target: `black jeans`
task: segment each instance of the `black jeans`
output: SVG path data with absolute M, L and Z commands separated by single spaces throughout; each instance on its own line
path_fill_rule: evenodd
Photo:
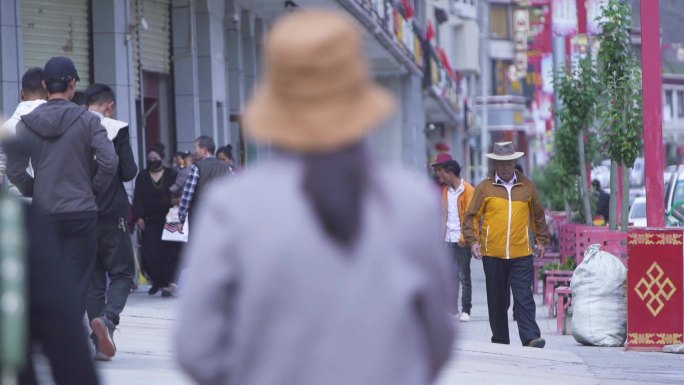
M 57 231 L 59 245 L 67 262 L 67 266 L 70 272 L 70 275 L 77 288 L 78 301 L 81 311 L 81 315 L 85 310 L 85 302 L 86 292 L 90 279 L 96 257 L 97 245 L 97 221 L 94 213 L 92 219 L 68 219 L 52 218 L 51 221 Z
M 506 259 L 484 256 L 482 260 L 486 277 L 487 297 L 490 325 L 493 335 L 490 342 L 508 344 L 510 340 L 508 326 L 508 309 L 510 304 L 509 289 L 513 294 L 514 304 L 513 308 L 517 319 L 519 334 L 522 344 L 526 343 L 530 340 L 541 337 L 540 330 L 535 319 L 536 307 L 530 283 L 533 277 L 533 258 L 532 255 L 513 259 Z
M 127 226 L 125 218 L 117 220 L 99 220 L 97 227 L 97 257 L 89 285 L 86 304 L 89 321 L 104 315 L 117 326 L 119 322 L 119 316 L 123 309 L 134 283 L 135 267 L 131 238 Z M 107 275 L 109 279 L 109 286 L 106 285 Z
M 466 246 L 461 246 L 457 243 L 446 243 L 452 255 L 455 270 L 456 286 L 456 300 L 457 302 L 460 289 L 462 285 L 461 310 L 462 312 L 470 314 L 472 306 L 472 291 L 471 270 L 470 266 L 471 260 L 471 255 L 470 248 Z M 456 304 L 456 310 L 458 310 L 458 304 Z

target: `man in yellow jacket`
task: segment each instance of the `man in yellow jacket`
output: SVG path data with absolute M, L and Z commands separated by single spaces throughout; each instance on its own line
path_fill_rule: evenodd
M 456 300 L 458 300 L 458 294 L 461 284 L 463 288 L 460 321 L 465 322 L 470 321 L 470 313 L 472 305 L 472 289 L 470 269 L 471 253 L 465 242 L 462 230 L 466 212 L 473 196 L 474 188 L 460 177 L 461 168 L 456 160 L 448 160 L 440 163 L 433 164 L 438 181 L 442 184 L 442 200 L 441 235 L 453 257 L 456 270 Z M 458 303 L 455 308 L 458 310 Z
M 525 154 L 521 152 L 516 152 L 512 142 L 494 143 L 494 151 L 486 156 L 493 160 L 494 173 L 476 187 L 472 201 L 467 211 L 463 229 L 466 242 L 470 245 L 473 256 L 482 260 L 486 278 L 489 317 L 493 343 L 510 344 L 508 327 L 509 287 L 513 294 L 514 306 L 521 341 L 524 346 L 542 348 L 546 345 L 535 319 L 535 306 L 532 289 L 533 275 L 533 253 L 536 258 L 542 257 L 548 238 L 544 212 L 535 187 L 531 180 L 514 170 L 516 160 Z M 532 229 L 537 244 L 534 250 L 529 235 Z M 479 228 L 479 238 L 475 233 Z

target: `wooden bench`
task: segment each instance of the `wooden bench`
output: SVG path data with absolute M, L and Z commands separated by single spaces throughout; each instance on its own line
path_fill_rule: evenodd
M 542 299 L 544 304 L 553 304 L 553 296 L 556 283 L 564 283 L 569 284 L 573 274 L 573 271 L 563 270 L 550 270 L 545 272 L 545 276 L 543 288 L 543 295 Z M 553 313 L 553 308 L 550 312 Z
M 566 320 L 566 313 L 568 308 L 571 304 L 572 298 L 572 291 L 570 287 L 564 286 L 560 286 L 555 289 L 557 299 L 556 306 L 557 330 L 557 334 L 561 335 L 565 334 L 569 334 L 567 329 Z
M 577 241 L 575 258 L 578 265 L 583 261 L 585 251 L 591 244 L 599 244 L 601 250 L 612 254 L 619 258 L 627 266 L 628 255 L 627 254 L 627 233 L 616 230 L 610 230 L 603 228 L 598 228 L 594 227 L 590 228 L 579 229 L 577 232 L 576 243 Z
M 533 271 L 534 275 L 533 282 L 533 293 L 536 294 L 539 292 L 539 280 L 543 283 L 543 279 L 539 278 L 539 272 L 542 267 L 546 264 L 556 262 L 560 262 L 560 254 L 557 252 L 545 252 L 543 256 L 539 259 L 535 259 L 533 262 Z

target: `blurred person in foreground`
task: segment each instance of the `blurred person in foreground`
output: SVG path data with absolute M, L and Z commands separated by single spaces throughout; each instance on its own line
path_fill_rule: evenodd
M 266 77 L 246 110 L 245 121 L 253 141 L 271 144 L 278 154 L 242 175 L 214 183 L 209 189 L 199 209 L 196 232 L 185 255 L 187 281 L 181 300 L 180 317 L 176 338 L 176 350 L 183 369 L 199 384 L 275 385 L 280 384 L 313 385 L 386 384 L 398 385 L 431 384 L 449 357 L 454 330 L 448 311 L 452 294 L 448 259 L 439 237 L 438 206 L 427 180 L 421 183 L 411 174 L 373 163 L 363 142 L 367 134 L 392 115 L 394 100 L 371 80 L 362 51 L 362 37 L 354 22 L 339 13 L 303 9 L 279 20 L 266 40 Z
M 27 306 L 4 306 L 0 311 L 0 322 L 5 330 L 2 342 L 3 352 L 1 370 L 5 373 L 0 373 L 3 383 L 15 374 L 20 385 L 39 384 L 33 359 L 37 355 L 44 355 L 49 363 L 51 378 L 56 385 L 69 385 L 73 384 L 94 385 L 99 384 L 83 326 L 83 314 L 76 283 L 71 279 L 54 225 L 35 209 L 0 194 L 0 234 L 14 241 L 4 243 L 0 249 L 0 259 L 5 270 L 2 278 L 8 280 L 2 288 L 3 299 L 9 304 L 9 298 L 25 302 Z M 12 274 L 13 270 L 26 272 Z
M 131 147 L 128 123 L 114 119 L 116 97 L 113 90 L 107 85 L 96 83 L 88 87 L 85 93 L 87 109 L 98 117 L 114 146 L 119 162 L 114 178 L 106 190 L 98 196 L 97 250 L 95 266 L 91 277 L 86 300 L 87 313 L 93 333 L 91 337 L 96 349 L 95 360 L 110 361 L 117 350 L 113 340 L 113 334 L 134 284 L 135 264 L 131 239 L 128 229 L 127 218 L 129 207 L 128 195 L 124 183 L 134 179 L 138 170 Z
M 510 305 L 510 291 L 514 299 L 514 311 L 522 344 L 528 347 L 542 348 L 546 345 L 535 319 L 536 309 L 532 290 L 533 276 L 533 253 L 536 258 L 542 257 L 548 238 L 544 211 L 533 182 L 515 170 L 515 161 L 525 153 L 516 151 L 512 142 L 494 142 L 493 152 L 485 155 L 493 161 L 494 174 L 477 185 L 463 224 L 463 233 L 474 257 L 482 260 L 486 281 L 487 300 L 492 343 L 510 344 L 508 324 L 508 309 Z M 533 249 L 529 230 L 533 230 L 537 248 Z

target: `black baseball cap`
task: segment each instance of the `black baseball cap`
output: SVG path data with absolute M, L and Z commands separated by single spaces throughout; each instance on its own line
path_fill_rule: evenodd
M 44 79 L 46 83 L 53 81 L 58 81 L 66 83 L 74 79 L 79 82 L 80 80 L 73 62 L 70 58 L 59 56 L 50 58 L 45 65 L 43 72 Z

